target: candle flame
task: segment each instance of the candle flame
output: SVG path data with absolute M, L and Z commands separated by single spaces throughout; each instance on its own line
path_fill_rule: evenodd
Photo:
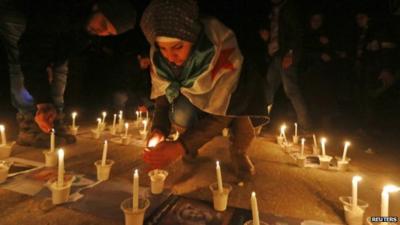
M 303 146 L 306 140 L 305 138 L 302 138 L 301 141 L 302 145 L 303 143 Z
M 104 111 L 102 114 L 104 118 L 107 114 L 108 113 Z
M 358 182 L 362 180 L 362 177 L 357 175 L 355 177 L 354 175 L 352 179 L 353 181 L 354 182 Z
M 220 167 L 220 165 L 219 161 L 216 161 L 217 168 L 218 167 Z
M 322 139 L 321 137 L 321 144 L 325 144 L 327 140 L 324 136 Z
M 147 119 L 146 119 L 141 122 L 145 125 L 147 125 L 148 121 Z
M 256 197 L 256 193 L 253 191 L 251 195 L 253 196 L 251 197 Z
M 138 169 L 135 169 L 134 172 L 134 176 L 138 176 Z
M 125 123 L 125 128 L 128 129 L 129 125 L 128 123 Z
M 160 141 L 158 137 L 154 137 L 150 139 L 148 145 L 148 147 L 153 148 L 151 147 L 156 147 L 157 145 Z
M 4 125 L 0 125 L 0 131 L 3 132 L 5 131 L 5 126 Z
M 64 151 L 61 147 L 58 151 L 58 154 L 59 158 L 62 157 L 64 157 Z
M 97 118 L 97 122 L 101 123 L 99 122 L 101 122 L 101 118 Z
M 108 142 L 106 139 L 104 142 L 105 145 L 109 143 Z
M 388 185 L 384 186 L 384 187 L 383 191 L 387 193 L 397 192 L 400 191 L 400 187 L 393 185 Z
M 349 147 L 351 144 L 349 141 L 345 141 L 345 146 Z
M 73 112 L 72 115 L 73 119 L 74 118 L 77 116 L 77 112 Z

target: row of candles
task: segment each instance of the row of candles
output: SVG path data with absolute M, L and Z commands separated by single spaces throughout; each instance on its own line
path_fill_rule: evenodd
M 346 158 L 348 150 L 351 144 L 349 141 L 345 141 L 344 143 L 344 147 L 342 156 L 341 161 L 346 161 Z M 326 145 L 327 139 L 324 137 L 323 136 L 320 140 L 321 147 L 322 153 L 322 157 L 325 157 L 326 155 Z M 282 137 L 283 138 L 286 143 L 287 141 L 285 132 L 286 128 L 286 125 L 282 125 L 280 129 L 280 137 Z M 301 141 L 301 145 L 300 156 L 303 157 L 304 155 L 304 151 L 306 139 L 302 137 Z M 297 129 L 298 131 L 298 127 L 297 123 L 294 123 L 295 127 L 295 132 L 294 139 L 296 139 L 298 138 L 298 134 Z M 317 148 L 318 148 L 317 139 L 315 134 L 313 134 L 314 147 Z

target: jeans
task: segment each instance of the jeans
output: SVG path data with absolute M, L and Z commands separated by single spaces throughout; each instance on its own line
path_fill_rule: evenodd
M 10 80 L 11 102 L 14 107 L 21 113 L 34 113 L 36 110 L 34 100 L 24 86 L 24 76 L 21 69 L 21 66 L 19 57 L 18 42 L 23 32 L 24 32 L 26 23 L 24 15 L 20 12 L 16 10 L 5 9 L 3 10 L 0 5 L 0 39 L 7 53 L 9 72 Z M 67 80 L 68 67 L 68 63 L 62 63 L 51 67 L 52 75 L 52 80 L 51 91 L 54 104 L 59 111 L 62 111 L 64 104 L 64 93 Z
M 286 71 L 281 67 L 282 57 L 275 56 L 271 61 L 267 72 L 266 97 L 268 105 L 273 104 L 274 96 L 276 92 L 279 88 L 282 83 L 285 93 L 291 102 L 295 111 L 297 115 L 297 120 L 300 126 L 304 128 L 310 128 L 311 125 L 308 117 L 308 113 L 306 105 L 298 85 L 297 80 L 297 66 L 291 65 Z
M 171 106 L 169 114 L 170 121 L 175 124 L 183 128 L 188 128 L 193 127 L 195 123 L 199 120 L 199 117 L 203 114 L 202 111 L 195 107 L 186 97 L 181 94 L 179 96 L 174 102 Z

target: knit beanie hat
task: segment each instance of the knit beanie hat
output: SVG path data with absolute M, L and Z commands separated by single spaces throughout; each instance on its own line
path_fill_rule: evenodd
M 136 11 L 132 3 L 128 0 L 100 0 L 98 3 L 99 10 L 105 15 L 109 21 L 113 24 L 116 29 L 118 34 L 120 34 L 134 28 L 136 21 Z
M 201 28 L 199 20 L 199 10 L 197 4 L 194 0 L 153 0 L 144 11 L 140 24 L 143 32 L 150 45 L 155 43 L 157 37 L 168 37 L 188 41 L 194 43 L 196 40 Z

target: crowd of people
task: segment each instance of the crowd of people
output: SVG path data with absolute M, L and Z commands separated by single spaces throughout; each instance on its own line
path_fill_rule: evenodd
M 400 98 L 398 83 L 400 76 L 400 1 L 388 0 L 379 10 L 368 5 L 355 5 L 354 9 L 344 22 L 334 22 L 340 15 L 332 18 L 325 11 L 329 1 L 321 1 L 319 7 L 307 7 L 306 1 L 286 0 L 270 0 L 262 4 L 236 1 L 220 1 L 221 7 L 211 7 L 207 1 L 183 0 L 157 0 L 136 2 L 127 0 L 115 1 L 111 0 L 63 1 L 43 0 L 32 2 L 24 0 L 7 0 L 0 3 L 0 38 L 6 52 L 12 104 L 16 108 L 19 127 L 18 144 L 39 147 L 48 147 L 50 130 L 55 129 L 58 144 L 76 143 L 75 137 L 69 133 L 64 120 L 64 95 L 66 88 L 77 94 L 67 105 L 79 105 L 78 99 L 87 101 L 102 98 L 113 111 L 124 110 L 133 114 L 138 107 L 154 112 L 154 119 L 149 138 L 161 141 L 153 151 L 145 152 L 144 161 L 157 168 L 165 166 L 180 157 L 190 160 L 196 157 L 198 149 L 227 127 L 231 128 L 231 157 L 238 176 L 244 178 L 255 173 L 255 168 L 246 152 L 255 134 L 254 128 L 275 120 L 276 96 L 281 86 L 296 115 L 296 120 L 303 134 L 311 133 L 317 128 L 331 125 L 342 111 L 342 106 L 347 104 L 354 105 L 352 112 L 360 131 L 378 129 L 375 118 L 383 102 L 396 109 Z M 172 128 L 181 132 L 180 139 L 174 142 L 162 142 L 169 134 Z M 80 75 L 67 85 L 68 74 L 75 74 L 73 63 L 80 65 Z M 93 99 L 80 96 L 84 90 L 95 95 Z M 382 1 L 371 1 L 381 5 Z

